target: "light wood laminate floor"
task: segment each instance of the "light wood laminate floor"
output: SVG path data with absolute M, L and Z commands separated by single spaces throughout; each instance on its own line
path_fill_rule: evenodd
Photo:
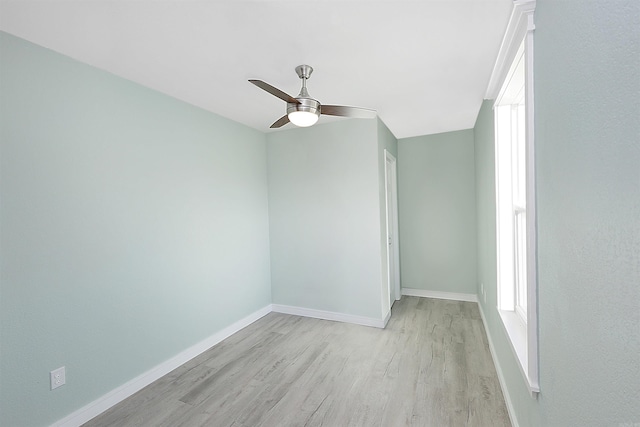
M 89 422 L 84 426 L 221 426 L 244 427 L 273 426 L 379 426 L 384 427 L 407 426 L 465 426 L 496 427 L 511 426 L 491 356 L 477 305 L 472 303 L 413 297 L 404 297 L 394 305 L 391 318 L 386 330 L 282 314 L 271 313 L 148 386 Z

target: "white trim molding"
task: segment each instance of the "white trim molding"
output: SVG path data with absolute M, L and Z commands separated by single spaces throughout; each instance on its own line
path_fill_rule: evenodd
M 478 298 L 476 294 L 457 293 L 436 291 L 427 290 L 410 288 L 402 288 L 402 295 L 441 299 L 460 301 L 471 302 L 478 302 Z
M 531 396 L 535 399 L 540 391 L 539 380 L 537 297 L 538 293 L 537 268 L 537 219 L 535 170 L 534 97 L 533 79 L 534 65 L 534 16 L 536 0 L 516 0 L 500 49 L 486 93 L 485 98 L 496 100 L 494 108 L 499 105 L 506 86 L 504 82 L 508 79 L 511 68 L 520 51 L 524 57 L 525 128 L 526 176 L 526 270 L 527 281 L 526 324 L 520 325 L 500 302 L 501 294 L 499 285 L 498 294 L 499 305 L 497 309 L 506 334 L 512 347 L 514 356 L 519 364 Z M 500 279 L 500 262 L 498 256 L 497 274 Z M 496 174 L 496 183 L 500 182 Z M 496 229 L 500 231 L 500 223 Z M 499 161 L 496 156 L 496 166 Z
M 349 323 L 365 326 L 374 327 L 384 329 L 390 318 L 391 312 L 386 315 L 384 319 L 379 319 L 360 316 L 314 309 L 292 306 L 276 304 L 272 304 L 272 311 L 279 313 L 294 315 L 319 319 Z
M 534 30 L 533 15 L 536 4 L 536 0 L 516 0 L 511 14 L 491 76 L 485 95 L 485 99 L 490 100 L 496 99 L 499 91 L 522 41 L 526 33 Z
M 238 321 L 162 363 L 115 389 L 53 424 L 52 427 L 76 427 L 85 423 L 160 378 L 219 343 L 230 336 L 268 314 L 272 311 L 272 306 L 268 305 Z
M 532 397 L 536 397 L 540 391 L 539 380 L 538 335 L 538 305 L 537 298 L 538 294 L 537 255 L 537 198 L 535 166 L 535 138 L 534 80 L 533 76 L 534 64 L 533 10 L 528 16 L 529 27 L 525 39 L 525 65 L 527 76 L 525 84 L 526 123 L 526 178 L 527 182 L 526 197 L 527 210 L 526 214 L 527 252 L 527 305 L 531 308 L 527 310 L 527 380 Z

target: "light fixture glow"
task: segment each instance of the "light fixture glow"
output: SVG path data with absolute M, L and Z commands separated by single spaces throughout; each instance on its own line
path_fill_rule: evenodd
M 291 123 L 297 126 L 302 127 L 308 127 L 314 125 L 318 120 L 318 116 L 316 113 L 308 111 L 295 111 L 288 113 L 288 117 Z

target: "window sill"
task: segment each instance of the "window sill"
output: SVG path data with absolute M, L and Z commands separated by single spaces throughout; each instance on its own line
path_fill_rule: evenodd
M 527 334 L 527 326 L 517 314 L 513 311 L 498 310 L 502 323 L 519 366 L 522 373 L 531 396 L 536 398 L 540 390 L 537 379 L 532 379 L 528 374 L 528 365 Z

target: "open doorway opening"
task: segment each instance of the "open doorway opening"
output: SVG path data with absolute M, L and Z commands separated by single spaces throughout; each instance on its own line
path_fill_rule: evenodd
M 399 265 L 398 216 L 397 181 L 397 163 L 396 158 L 385 149 L 385 192 L 386 214 L 387 254 L 389 303 L 389 307 L 392 307 L 394 302 L 401 299 Z

